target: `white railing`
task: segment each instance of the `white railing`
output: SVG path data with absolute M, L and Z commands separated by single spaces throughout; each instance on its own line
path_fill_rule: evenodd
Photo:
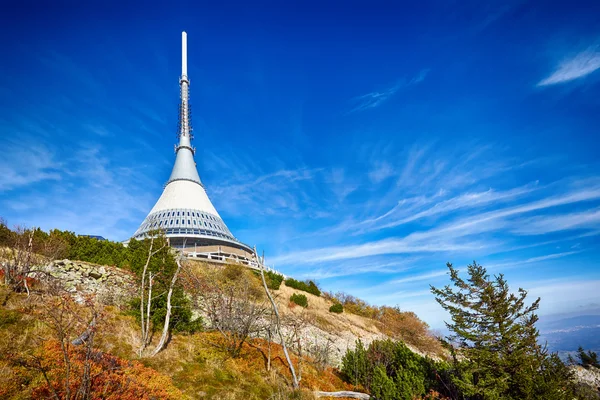
M 261 266 L 265 271 L 269 271 L 286 277 L 285 275 L 271 267 L 264 265 L 262 265 L 255 260 L 247 257 L 235 254 L 227 253 L 221 251 L 213 252 L 184 251 L 185 256 L 190 259 L 201 259 L 218 263 L 231 263 L 231 262 L 244 265 L 255 270 L 260 270 Z

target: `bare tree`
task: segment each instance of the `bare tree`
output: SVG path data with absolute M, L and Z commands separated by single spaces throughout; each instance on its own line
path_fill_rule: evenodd
M 181 257 L 176 258 L 177 268 L 171 280 L 167 297 L 167 308 L 163 327 L 163 331 L 159 342 L 156 347 L 152 353 L 152 357 L 162 350 L 166 343 L 169 330 L 169 327 L 172 310 L 171 300 L 174 288 L 178 278 L 180 271 L 182 267 L 181 261 Z
M 152 235 L 150 241 L 147 258 L 142 271 L 140 285 L 140 309 L 141 337 L 141 342 L 138 351 L 139 357 L 142 357 L 144 351 L 149 343 L 150 321 L 150 316 L 152 297 L 153 273 L 148 271 L 152 258 L 166 247 L 166 242 L 163 242 L 161 247 L 157 249 L 154 248 L 155 239 L 156 235 Z M 147 310 L 144 310 L 144 301 L 146 293 L 147 292 L 148 299 L 146 305 Z M 147 280 L 147 274 L 149 275 Z
M 39 372 L 45 381 L 51 398 L 58 400 L 86 400 L 91 398 L 91 388 L 93 376 L 91 374 L 94 355 L 93 345 L 98 323 L 102 318 L 102 313 L 91 298 L 85 298 L 83 307 L 79 306 L 68 294 L 50 296 L 49 298 L 41 297 L 37 308 L 40 313 L 42 322 L 49 328 L 50 336 L 37 338 L 41 343 L 50 340 L 57 341 L 62 362 L 59 367 L 48 362 L 46 355 L 37 353 L 26 355 L 17 353 L 9 355 L 10 361 L 24 368 Z M 57 373 L 56 368 L 60 368 L 60 373 Z
M 68 246 L 64 239 L 55 235 L 47 235 L 42 232 L 38 229 L 26 229 L 17 225 L 13 231 L 10 231 L 10 239 L 6 248 L 0 248 L 0 264 L 4 278 L 5 284 L 15 292 L 26 292 L 29 297 L 30 293 L 30 281 L 32 278 L 49 277 L 47 273 L 34 266 L 46 264 L 60 256 L 65 254 Z M 4 222 L 0 219 L 0 226 L 7 229 Z M 41 236 L 36 235 L 36 232 L 41 232 Z
M 1 259 L 3 259 L 2 268 L 5 284 L 10 287 L 12 291 L 19 292 L 25 290 L 29 296 L 29 290 L 27 278 L 31 271 L 31 268 L 34 261 L 33 246 L 33 230 L 27 230 L 21 227 L 16 227 L 14 238 L 14 247 L 2 249 Z
M 288 365 L 292 378 L 292 384 L 294 389 L 297 389 L 299 386 L 299 380 L 296 375 L 294 367 L 288 352 L 286 342 L 281 331 L 281 320 L 278 308 L 267 286 L 264 274 L 264 254 L 263 257 L 263 262 L 259 263 L 260 272 L 263 285 L 265 292 L 272 306 L 273 311 L 275 315 L 276 319 L 275 318 L 276 325 L 275 327 L 280 339 L 280 343 L 283 349 Z M 270 329 L 269 331 L 269 368 L 270 366 Z M 254 252 L 256 258 L 256 249 L 255 247 Z
M 256 336 L 265 329 L 269 307 L 266 303 L 260 287 L 256 281 L 252 279 L 251 272 L 241 265 L 229 264 L 222 268 L 209 269 L 212 273 L 207 273 L 190 269 L 186 270 L 186 287 L 193 297 L 194 301 L 207 317 L 209 327 L 219 332 L 224 342 L 215 344 L 222 347 L 233 357 L 239 356 L 244 344 L 251 337 Z

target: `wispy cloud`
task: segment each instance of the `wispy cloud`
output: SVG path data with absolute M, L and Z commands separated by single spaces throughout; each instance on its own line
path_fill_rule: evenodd
M 483 192 L 466 193 L 436 203 L 432 206 L 417 213 L 411 213 L 407 216 L 374 226 L 373 229 L 382 229 L 394 227 L 421 219 L 448 213 L 462 209 L 481 207 L 491 204 L 498 205 L 506 201 L 512 200 L 536 190 L 536 184 L 531 184 L 520 187 L 504 191 L 496 191 L 489 189 Z M 386 213 L 388 217 L 391 214 Z
M 598 229 L 600 226 L 600 209 L 593 209 L 580 212 L 560 215 L 544 216 L 538 216 L 526 219 L 514 232 L 525 235 L 536 235 L 554 232 L 577 229 Z
M 369 178 L 371 182 L 376 184 L 380 183 L 393 176 L 395 172 L 393 168 L 389 163 L 385 162 L 378 162 L 374 168 L 369 172 Z
M 28 143 L 2 142 L 3 154 L 0 158 L 0 190 L 9 190 L 48 180 L 61 180 L 61 162 L 57 160 L 54 152 L 44 145 L 37 143 Z
M 418 75 L 409 80 L 402 79 L 385 89 L 371 92 L 354 98 L 352 99 L 353 107 L 348 113 L 356 112 L 378 107 L 387 101 L 397 93 L 400 89 L 421 83 L 425 78 L 429 71 L 429 69 L 425 69 L 420 71 Z
M 414 231 L 402 237 L 371 240 L 361 244 L 341 246 L 323 247 L 286 254 L 275 257 L 275 263 L 307 264 L 364 257 L 376 255 L 389 254 L 435 253 L 441 254 L 462 251 L 472 251 L 485 249 L 489 252 L 499 246 L 500 242 L 491 238 L 479 237 L 475 240 L 474 236 L 512 228 L 520 225 L 520 221 L 515 218 L 523 214 L 549 209 L 570 204 L 579 203 L 600 199 L 600 186 L 582 188 L 575 188 L 562 194 L 528 202 L 515 206 L 502 208 L 464 217 L 460 217 L 430 229 Z M 451 211 L 456 207 L 447 207 L 445 211 Z
M 470 241 L 459 242 L 452 239 L 444 240 L 436 240 L 432 237 L 428 242 L 414 236 L 409 236 L 404 238 L 387 239 L 372 241 L 362 244 L 319 248 L 291 253 L 274 257 L 273 256 L 272 261 L 277 264 L 310 264 L 322 262 L 335 261 L 381 255 L 423 253 L 445 253 L 463 251 L 471 251 L 481 247 L 485 244 L 474 240 Z M 485 243 L 486 246 L 491 243 Z
M 573 57 L 566 60 L 559 64 L 555 71 L 546 78 L 540 81 L 537 86 L 546 86 L 569 82 L 586 76 L 594 72 L 600 68 L 600 52 L 597 47 L 593 47 L 579 53 Z

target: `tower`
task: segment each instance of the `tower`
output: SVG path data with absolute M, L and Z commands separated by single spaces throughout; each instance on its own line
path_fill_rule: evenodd
M 189 87 L 190 83 L 187 74 L 187 33 L 182 31 L 182 74 L 179 81 L 180 85 L 180 97 L 178 134 L 179 142 L 175 149 L 176 157 L 172 172 L 159 199 L 133 236 L 136 240 L 147 237 L 152 230 L 160 230 L 164 232 L 172 247 L 177 247 L 194 254 L 199 252 L 208 258 L 213 258 L 213 254 L 219 258 L 224 254 L 233 255 L 238 258 L 250 259 L 254 250 L 237 240 L 231 233 L 211 202 L 200 179 L 194 158 L 195 150 L 191 143 L 193 138 L 192 134 L 189 98 Z

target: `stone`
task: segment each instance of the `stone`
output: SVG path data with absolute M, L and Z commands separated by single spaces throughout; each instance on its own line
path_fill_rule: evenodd
M 99 279 L 103 277 L 103 274 L 98 271 L 90 270 L 87 275 L 95 279 Z

